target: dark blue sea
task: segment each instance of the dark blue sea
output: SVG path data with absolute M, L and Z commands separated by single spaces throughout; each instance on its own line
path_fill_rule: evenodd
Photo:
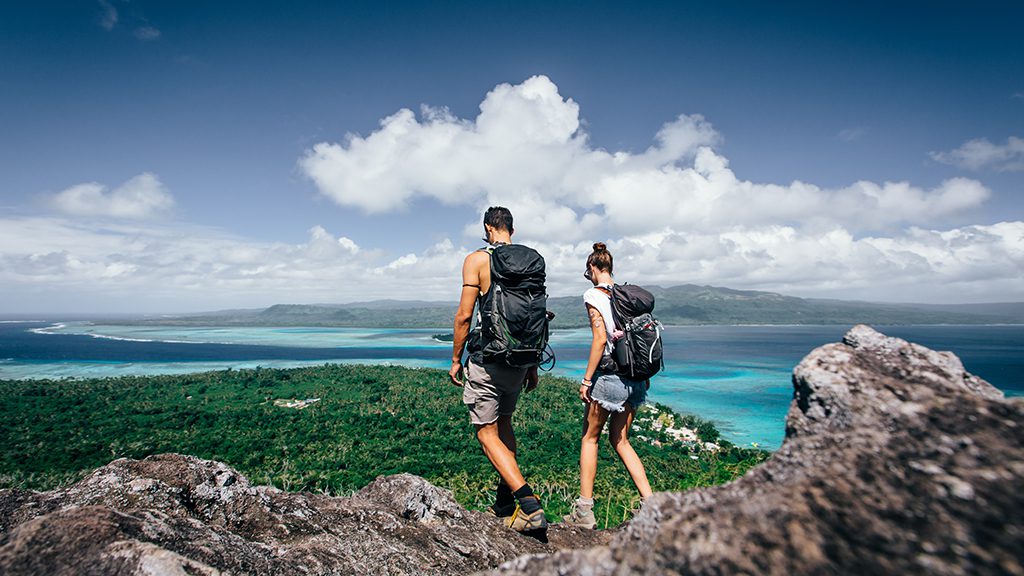
M 331 362 L 381 363 L 447 368 L 451 345 L 433 339 L 434 334 L 448 330 L 380 330 L 332 328 L 142 327 L 39 320 L 32 322 L 0 321 L 0 379 L 45 378 L 50 379 L 179 373 L 249 367 L 290 367 Z M 666 328 L 666 370 L 652 381 L 650 399 L 715 421 L 725 437 L 737 444 L 777 449 L 783 437 L 784 418 L 791 398 L 790 373 L 799 360 L 817 346 L 840 340 L 847 326 L 707 326 Z M 905 326 L 877 327 L 880 331 L 936 349 L 953 351 L 961 358 L 968 370 L 1002 389 L 1008 395 L 1024 395 L 1024 326 Z M 554 372 L 575 378 L 581 375 L 589 343 L 589 330 L 556 331 L 551 340 L 558 359 Z

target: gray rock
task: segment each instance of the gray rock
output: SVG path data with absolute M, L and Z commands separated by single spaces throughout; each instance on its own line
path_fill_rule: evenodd
M 1024 574 L 1024 402 L 1005 400 L 1001 392 L 966 371 L 956 356 L 885 336 L 866 326 L 856 326 L 839 342 L 813 350 L 794 370 L 794 398 L 786 422 L 786 440 L 770 460 L 728 485 L 679 493 L 659 493 L 607 546 L 518 558 L 494 570 L 492 574 L 588 574 L 593 576 L 627 574 Z
M 226 464 L 168 453 L 138 461 L 124 459 L 113 461 L 70 488 L 43 493 L 0 489 L 0 574 L 331 574 L 462 574 L 492 567 L 523 554 L 554 552 L 561 546 L 598 544 L 602 538 L 562 530 L 549 546 L 511 532 L 495 518 L 461 508 L 448 492 L 412 475 L 381 477 L 351 498 L 284 492 L 271 487 L 255 486 Z

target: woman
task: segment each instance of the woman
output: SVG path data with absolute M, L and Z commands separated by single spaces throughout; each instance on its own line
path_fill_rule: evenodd
M 613 262 L 612 256 L 604 243 L 595 243 L 587 261 L 587 267 L 584 276 L 595 286 L 584 293 L 584 301 L 589 317 L 592 333 L 589 358 L 579 391 L 580 398 L 585 404 L 580 459 L 580 496 L 574 503 L 571 512 L 563 518 L 567 523 L 594 528 L 597 522 L 593 512 L 593 490 L 596 474 L 599 437 L 605 424 L 609 421 L 609 440 L 627 469 L 643 500 L 652 493 L 643 464 L 629 443 L 628 434 L 637 409 L 645 401 L 648 382 L 624 379 L 613 373 L 600 369 L 602 362 L 613 351 L 613 342 L 622 336 L 621 330 L 616 330 L 612 314 L 610 291 L 614 281 L 612 276 Z

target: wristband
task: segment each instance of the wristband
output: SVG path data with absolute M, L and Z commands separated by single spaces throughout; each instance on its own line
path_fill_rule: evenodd
M 586 378 L 583 378 L 581 382 L 583 384 L 587 386 L 591 386 L 593 385 L 592 381 Z

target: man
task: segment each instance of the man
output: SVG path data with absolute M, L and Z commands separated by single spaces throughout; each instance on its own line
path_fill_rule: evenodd
M 483 305 L 491 287 L 490 254 L 485 249 L 468 254 L 464 261 L 461 297 L 454 321 L 454 334 L 452 364 L 449 374 L 452 384 L 463 387 L 463 401 L 467 406 L 481 447 L 500 477 L 495 504 L 490 509 L 496 516 L 509 518 L 508 525 L 519 532 L 546 530 L 547 522 L 539 500 L 523 477 L 516 460 L 516 441 L 512 425 L 512 416 L 521 390 L 533 391 L 538 381 L 537 367 L 512 367 L 498 360 L 485 362 L 482 354 L 483 342 L 469 342 L 469 360 L 464 371 L 462 363 L 464 348 L 469 340 L 470 326 L 475 304 Z M 512 215 L 506 207 L 490 207 L 484 215 L 485 240 L 492 246 L 511 244 L 511 237 L 514 231 Z

